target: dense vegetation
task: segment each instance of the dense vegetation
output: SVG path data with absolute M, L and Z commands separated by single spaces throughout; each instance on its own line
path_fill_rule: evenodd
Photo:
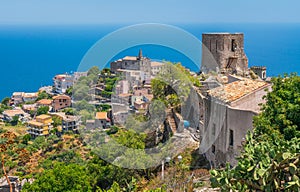
M 187 98 L 190 92 L 191 87 L 194 86 L 200 87 L 200 82 L 198 78 L 191 75 L 189 71 L 179 63 L 173 64 L 175 63 L 165 62 L 163 67 L 160 72 L 155 78 L 151 80 L 151 85 L 152 91 L 154 98 L 159 100 L 163 102 L 166 106 L 173 107 L 178 107 L 182 101 Z
M 295 74 L 288 76 L 272 78 L 272 91 L 267 94 L 266 99 L 266 103 L 262 107 L 263 112 L 254 119 L 254 128 L 253 133 L 248 133 L 246 141 L 243 151 L 238 159 L 238 165 L 232 169 L 228 166 L 223 170 L 215 170 L 211 171 L 211 180 L 214 187 L 219 187 L 224 191 L 234 190 L 243 191 L 253 190 L 260 191 L 299 191 L 300 187 L 299 179 L 300 175 L 299 161 L 300 157 L 300 77 Z

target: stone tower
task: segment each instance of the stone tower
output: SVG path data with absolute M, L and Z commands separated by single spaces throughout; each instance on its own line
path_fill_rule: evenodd
M 245 75 L 248 70 L 248 60 L 244 52 L 244 33 L 206 33 L 202 35 L 202 63 L 201 70 L 206 73 L 210 71 L 214 71 L 226 74 L 231 73 L 229 74 L 234 74 Z
M 264 66 L 252 66 L 250 69 L 259 77 L 263 80 L 267 79 L 266 78 L 266 67 Z

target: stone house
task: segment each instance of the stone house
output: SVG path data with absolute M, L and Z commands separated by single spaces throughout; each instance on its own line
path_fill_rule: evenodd
M 8 122 L 12 121 L 14 116 L 18 116 L 19 120 L 23 120 L 26 119 L 27 115 L 28 117 L 29 115 L 25 113 L 22 109 L 18 108 L 10 110 L 6 110 L 2 113 L 3 115 L 3 120 L 7 122 Z
M 59 96 L 55 96 L 53 97 L 52 106 L 52 111 L 56 112 L 60 110 L 71 106 L 71 98 L 69 96 L 65 95 L 57 95 Z
M 52 107 L 52 99 L 42 99 L 36 102 L 36 103 L 38 107 L 44 106 L 48 106 L 49 108 Z
M 23 96 L 23 101 L 26 102 L 33 102 L 37 99 L 38 95 L 37 91 L 36 93 L 24 93 Z
M 108 117 L 108 113 L 106 112 L 97 112 L 95 118 L 95 124 L 96 128 L 99 128 L 104 129 L 110 126 L 110 119 Z
M 152 61 L 151 62 L 151 74 L 152 76 L 156 76 L 161 70 L 164 65 L 162 62 Z
M 263 81 L 252 80 L 245 78 L 232 78 L 233 81 L 215 88 L 208 90 L 206 96 L 202 96 L 200 100 L 200 113 L 205 113 L 200 115 L 203 126 L 201 130 L 201 143 L 199 148 L 200 152 L 205 155 L 213 167 L 223 166 L 227 162 L 234 166 L 237 162 L 235 158 L 240 152 L 246 133 L 253 128 L 253 116 L 258 114 L 260 110 L 259 104 L 264 102 L 263 97 L 266 93 L 266 89 L 271 87 L 271 85 Z
M 23 103 L 23 98 L 24 92 L 14 92 L 11 97 L 11 104 L 16 106 L 17 105 L 21 103 Z

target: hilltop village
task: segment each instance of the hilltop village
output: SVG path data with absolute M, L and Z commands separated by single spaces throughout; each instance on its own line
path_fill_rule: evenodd
M 266 66 L 254 66 L 249 69 L 247 56 L 244 51 L 244 36 L 240 33 L 208 33 L 202 35 L 202 44 L 203 42 L 201 72 L 193 72 L 179 64 L 171 64 L 167 62 L 159 62 L 143 56 L 142 50 L 135 56 L 128 56 L 110 63 L 110 68 L 101 70 L 95 67 L 86 72 L 76 72 L 72 74 L 59 74 L 53 77 L 53 85 L 40 88 L 36 93 L 14 92 L 11 97 L 2 101 L 1 113 L 2 125 L 16 126 L 21 125 L 26 125 L 26 134 L 30 135 L 31 140 L 40 137 L 48 137 L 54 134 L 60 137 L 69 132 L 79 134 L 81 130 L 97 130 L 113 132 L 126 126 L 133 117 L 143 122 L 154 116 L 151 112 L 151 104 L 156 100 L 162 101 L 165 107 L 160 124 L 155 124 L 156 128 L 147 132 L 152 141 L 149 141 L 148 146 L 156 146 L 173 136 L 185 135 L 186 139 L 179 142 L 188 142 L 187 145 L 197 145 L 199 154 L 203 156 L 208 163 L 210 167 L 224 167 L 227 161 L 233 166 L 237 163 L 235 158 L 239 153 L 248 130 L 252 129 L 252 118 L 260 112 L 259 104 L 264 103 L 263 97 L 271 86 L 266 75 Z M 190 87 L 182 85 L 170 77 L 177 77 L 184 82 L 187 78 L 190 83 Z M 156 86 L 164 80 L 163 88 Z M 186 88 L 188 94 L 180 92 Z M 175 71 L 167 74 L 170 69 Z M 7 185 L 3 180 L 2 186 Z M 174 70 L 171 66 L 175 66 Z

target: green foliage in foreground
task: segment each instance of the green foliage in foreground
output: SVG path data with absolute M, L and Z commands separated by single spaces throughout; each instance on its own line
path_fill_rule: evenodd
M 244 147 L 244 151 L 238 159 L 239 160 L 238 164 L 234 169 L 230 169 L 228 164 L 225 170 L 221 171 L 211 170 L 211 181 L 214 187 L 219 187 L 224 191 L 230 191 L 230 189 L 241 191 L 251 190 L 268 191 L 296 191 L 300 188 L 299 177 L 300 171 L 299 164 L 300 138 L 295 138 L 290 141 L 277 140 L 272 142 L 266 140 L 258 142 L 254 139 L 252 134 L 247 134 L 247 143 Z
M 234 190 L 243 191 L 255 190 L 256 191 L 299 191 L 300 187 L 299 179 L 300 175 L 299 161 L 300 157 L 300 137 L 299 135 L 300 123 L 299 119 L 300 115 L 300 77 L 295 74 L 289 76 L 279 77 L 272 79 L 272 92 L 269 92 L 266 97 L 267 101 L 263 108 L 263 112 L 254 119 L 254 132 L 247 135 L 246 143 L 243 151 L 238 159 L 238 165 L 231 170 L 228 165 L 225 170 L 211 170 L 211 180 L 213 187 L 219 187 L 224 191 Z
M 55 192 L 68 191 L 92 191 L 92 188 L 90 184 L 89 179 L 87 174 L 81 174 L 85 172 L 85 167 L 76 164 L 72 164 L 66 165 L 62 163 L 57 163 L 55 164 L 54 164 L 52 169 L 48 169 L 42 174 L 37 177 L 33 184 L 29 185 L 30 184 L 25 184 L 23 189 L 21 190 L 24 191 L 51 191 Z

